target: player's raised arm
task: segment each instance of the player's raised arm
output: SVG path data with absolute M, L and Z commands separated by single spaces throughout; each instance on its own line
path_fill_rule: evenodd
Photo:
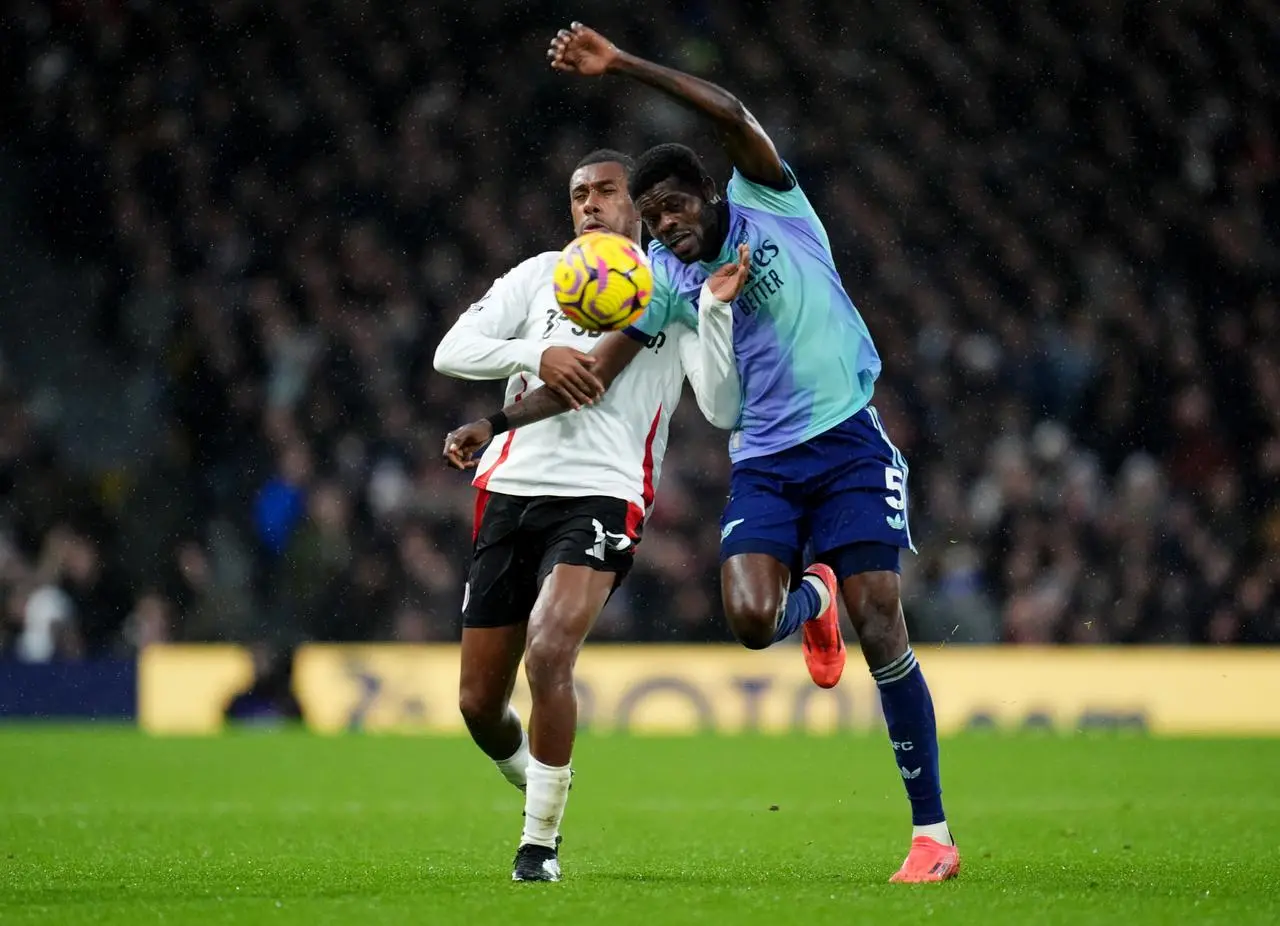
M 446 435 L 443 455 L 449 464 L 460 470 L 473 469 L 478 463 L 472 458 L 498 434 L 563 413 L 571 408 L 567 400 L 545 386 L 534 390 L 522 399 L 483 419 L 466 425 Z M 600 344 L 590 355 L 594 362 L 592 370 L 605 390 L 642 348 L 642 344 L 631 336 L 622 332 L 615 332 L 602 339 Z
M 736 96 L 709 81 L 643 59 L 619 49 L 600 34 L 576 21 L 568 30 L 560 30 L 552 41 L 547 54 L 552 66 L 559 71 L 586 76 L 612 74 L 630 77 L 659 90 L 710 119 L 715 125 L 722 144 L 737 170 L 750 181 L 779 189 L 789 189 L 793 185 L 771 140 L 753 116 Z

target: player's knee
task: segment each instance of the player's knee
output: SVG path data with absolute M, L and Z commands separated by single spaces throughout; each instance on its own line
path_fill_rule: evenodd
M 782 604 L 778 597 L 765 594 L 738 594 L 726 597 L 725 605 L 727 621 L 735 637 L 744 647 L 754 650 L 765 649 L 773 643 Z
M 730 625 L 736 639 L 747 649 L 760 650 L 767 648 L 772 644 L 776 630 L 776 616 L 762 611 L 756 612 L 740 612 L 730 619 Z
M 729 557 L 722 565 L 721 576 L 722 599 L 727 623 L 735 637 L 744 647 L 755 650 L 766 648 L 774 642 L 778 626 L 786 605 L 789 570 L 779 561 L 768 555 L 748 553 Z
M 505 691 L 491 690 L 481 685 L 464 683 L 459 692 L 459 706 L 460 712 L 469 729 L 498 723 L 503 720 L 507 705 Z
M 561 621 L 553 617 L 531 635 L 525 652 L 525 669 L 531 688 L 535 689 L 572 683 L 573 667 L 582 641 L 576 634 L 566 631 L 564 626 L 578 626 L 581 622 L 572 620 Z

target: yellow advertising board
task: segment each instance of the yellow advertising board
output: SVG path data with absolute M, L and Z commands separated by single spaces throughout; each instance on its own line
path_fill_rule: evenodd
M 144 647 L 138 658 L 138 713 L 140 725 L 149 732 L 184 734 L 213 732 L 221 729 L 224 708 L 231 697 L 248 686 L 253 679 L 253 662 L 248 649 L 231 645 L 164 645 Z
M 975 728 L 1072 730 L 1084 727 L 1130 727 L 1158 734 L 1280 735 L 1280 650 L 978 647 L 919 647 L 917 651 L 933 693 L 941 733 Z M 731 646 L 597 645 L 585 648 L 577 668 L 581 725 L 594 730 L 661 734 L 871 731 L 882 726 L 876 689 L 853 651 L 843 682 L 830 692 L 817 689 L 808 678 L 798 648 L 785 645 L 758 653 Z M 307 646 L 297 651 L 294 686 L 310 727 L 324 733 L 352 730 L 459 733 L 464 730 L 457 708 L 459 650 L 453 645 Z M 149 649 L 140 664 L 139 717 L 144 728 L 156 732 L 202 733 L 219 730 L 221 705 L 247 682 L 248 656 L 229 648 L 158 647 Z M 515 694 L 515 704 L 527 716 L 528 694 L 522 678 Z

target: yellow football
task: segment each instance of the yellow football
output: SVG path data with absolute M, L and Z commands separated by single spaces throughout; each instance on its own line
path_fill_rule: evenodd
M 584 329 L 596 331 L 615 331 L 626 327 L 642 314 L 652 295 L 653 279 L 650 265 L 640 246 L 625 236 L 605 231 L 593 231 L 576 238 L 562 251 L 554 272 L 554 290 L 559 307 L 569 319 Z

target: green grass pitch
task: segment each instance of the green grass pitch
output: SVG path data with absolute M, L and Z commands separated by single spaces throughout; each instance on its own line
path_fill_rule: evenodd
M 487 924 L 832 924 L 937 922 L 947 924 L 1280 923 L 1276 854 L 1280 833 L 1280 741 L 1159 740 L 1136 736 L 964 736 L 943 742 L 945 795 L 966 866 L 959 880 L 944 885 L 900 886 L 885 883 L 905 852 L 909 830 L 905 799 L 885 742 L 877 738 L 583 738 L 561 849 L 566 881 L 557 885 L 512 885 L 508 869 L 520 827 L 521 798 L 464 739 L 245 733 L 198 740 L 149 738 L 130 729 L 0 728 L 0 924 L 23 924 Z

